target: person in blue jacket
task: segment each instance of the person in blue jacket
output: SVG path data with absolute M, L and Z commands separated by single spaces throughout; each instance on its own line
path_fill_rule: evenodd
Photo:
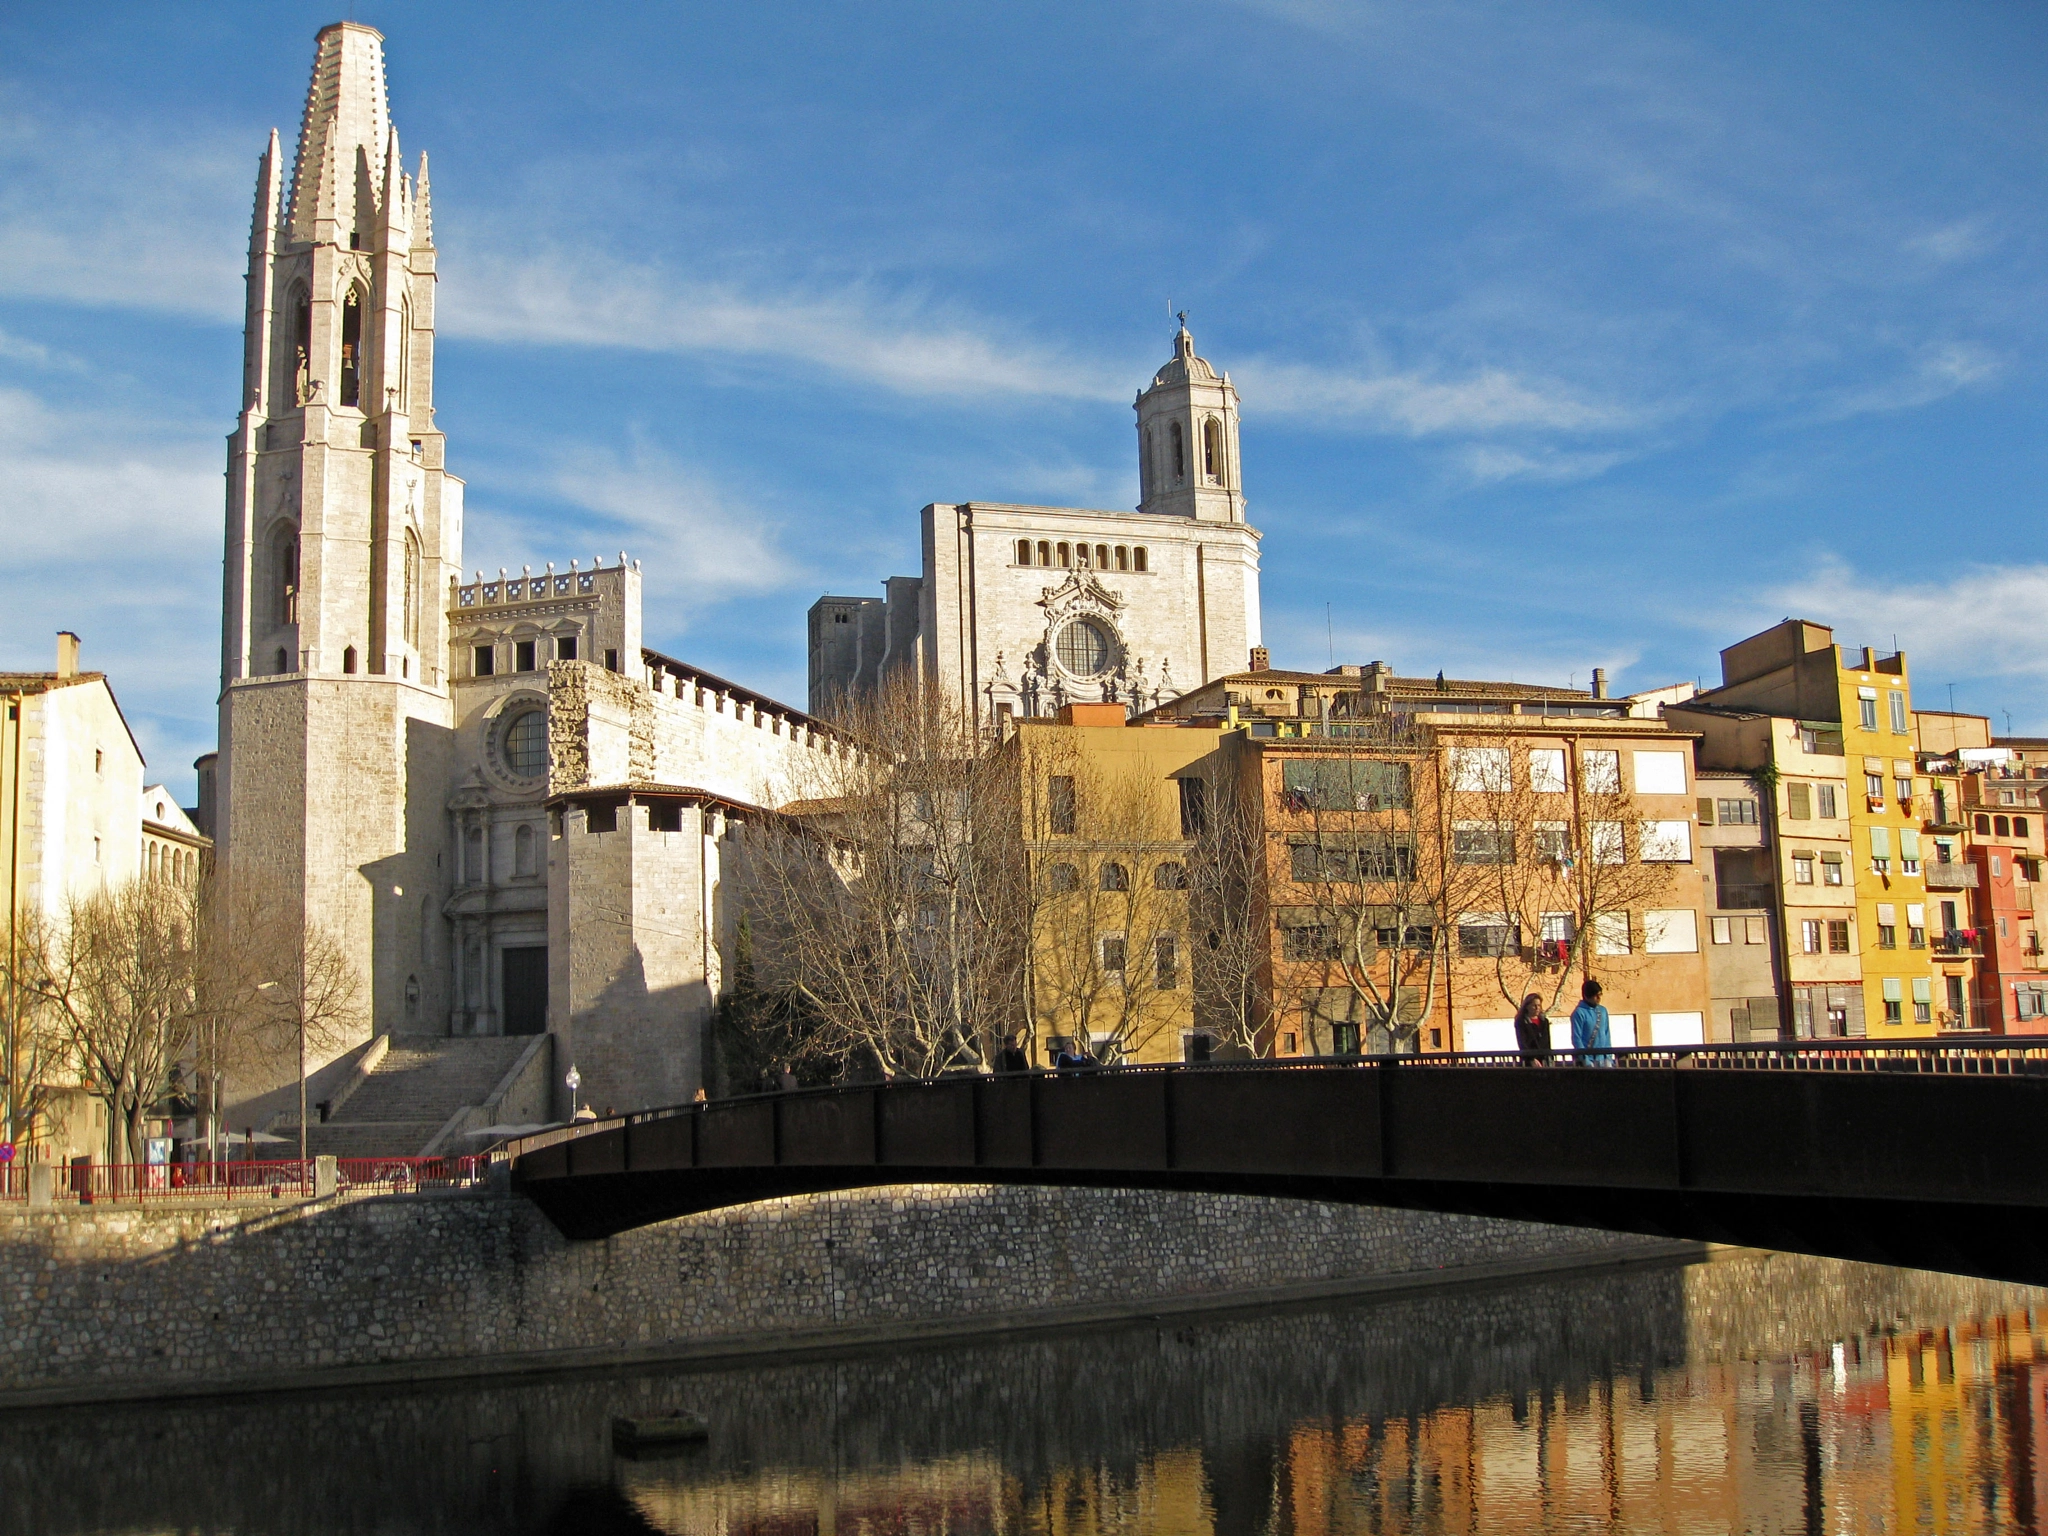
M 1582 998 L 1571 1014 L 1572 1045 L 1582 1066 L 1612 1067 L 1615 1059 L 1607 1053 L 1612 1044 L 1608 1011 L 1600 1001 L 1603 989 L 1597 980 L 1587 977 L 1582 986 Z

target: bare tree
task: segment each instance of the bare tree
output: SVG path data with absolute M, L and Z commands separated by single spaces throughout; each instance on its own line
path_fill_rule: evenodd
M 1272 902 L 1268 888 L 1262 762 L 1257 752 L 1238 752 L 1210 774 L 1184 776 L 1181 782 L 1188 849 L 1191 966 L 1195 1025 L 1212 1037 L 1229 1057 L 1267 1057 L 1276 1051 Z
M 297 1080 L 298 1157 L 306 1160 L 308 1128 L 307 1081 L 310 1054 L 331 1054 L 350 1044 L 364 1027 L 363 980 L 343 944 L 329 928 L 309 918 L 295 933 L 288 927 L 272 927 L 269 938 L 239 922 L 229 925 L 232 943 L 249 946 L 228 971 L 225 988 L 229 1000 L 240 996 L 245 985 L 261 999 L 248 1016 L 247 1051 L 275 1061 L 294 1061 Z
M 1134 1058 L 1193 1018 L 1188 944 L 1190 893 L 1189 847 L 1165 802 L 1168 786 L 1086 760 L 1057 727 L 1020 731 L 1017 758 L 1022 827 L 1030 853 L 1034 896 L 1029 955 L 1032 1013 L 1040 1035 L 1074 1037 L 1107 1060 Z
M 1319 984 L 1324 1002 L 1314 1013 L 1310 1028 L 1347 1026 L 1361 1043 L 1369 1031 L 1382 1048 L 1409 1049 L 1449 985 L 1457 920 L 1486 880 L 1458 855 L 1442 758 L 1425 728 L 1391 716 L 1346 727 L 1352 734 L 1316 742 L 1316 749 L 1280 760 L 1280 783 L 1267 788 L 1277 802 L 1272 859 L 1286 861 L 1273 875 L 1295 898 L 1276 912 L 1281 961 L 1297 984 Z
M 9 1144 L 28 1147 L 46 1138 L 52 1109 L 63 1091 L 83 1080 L 66 1012 L 55 1000 L 49 976 L 50 958 L 65 954 L 63 924 L 38 907 L 25 905 L 16 915 L 11 971 L 5 975 L 12 1012 L 8 1025 L 6 1061 L 0 1068 L 10 1073 L 9 1098 L 13 1121 L 4 1130 Z
M 846 735 L 828 751 L 810 755 L 792 803 L 746 832 L 742 890 L 762 986 L 789 990 L 801 998 L 814 1033 L 809 1048 L 844 1065 L 872 1059 L 887 1072 L 923 1076 L 982 1061 L 993 1038 L 1022 1023 L 1023 946 L 1030 897 L 1014 802 L 995 742 L 940 694 L 906 671 L 835 712 Z
M 27 980 L 41 1005 L 60 1019 L 70 1057 L 91 1093 L 103 1101 L 108 1109 L 107 1161 L 136 1164 L 145 1160 L 146 1122 L 170 1088 L 174 1071 L 190 1045 L 200 955 L 196 902 L 191 888 L 170 882 L 141 880 L 72 900 L 62 921 L 37 924 Z
M 1561 744 L 1531 721 L 1514 727 L 1504 720 L 1446 731 L 1445 771 L 1451 780 L 1453 856 L 1486 873 L 1483 888 L 1470 898 L 1490 922 L 1469 922 L 1470 932 L 1487 936 L 1471 945 L 1474 957 L 1489 960 L 1499 995 L 1512 1006 L 1530 991 L 1549 994 L 1547 1009 L 1559 1007 L 1572 973 L 1628 971 L 1640 963 L 1630 916 L 1668 894 L 1681 848 L 1661 846 L 1672 834 L 1644 815 L 1621 775 L 1619 747 L 1600 737 L 1572 738 Z

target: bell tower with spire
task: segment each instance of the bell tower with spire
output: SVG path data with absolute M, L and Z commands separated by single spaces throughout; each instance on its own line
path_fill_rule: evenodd
M 1191 518 L 1201 521 L 1242 524 L 1245 518 L 1238 448 L 1238 395 L 1227 373 L 1221 375 L 1196 353 L 1183 310 L 1174 343 L 1175 356 L 1157 372 L 1151 386 L 1137 395 L 1141 498 L 1138 511 Z
M 426 157 L 407 177 L 388 110 L 381 33 L 346 21 L 321 30 L 288 185 L 275 130 L 260 161 L 249 255 L 242 412 L 229 442 L 216 830 L 233 891 L 262 890 L 283 932 L 317 922 L 337 938 L 358 971 L 378 1031 L 394 1027 L 402 998 L 439 990 L 424 899 L 437 904 L 450 704 L 445 597 L 461 562 L 461 482 L 447 475 L 433 410 L 435 262 Z

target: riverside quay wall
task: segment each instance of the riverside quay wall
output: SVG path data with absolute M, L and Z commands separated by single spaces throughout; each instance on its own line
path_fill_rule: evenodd
M 0 1406 L 390 1382 L 809 1350 L 1103 1321 L 1139 1313 L 1272 1303 L 1435 1279 L 1489 1279 L 1574 1265 L 1675 1256 L 1680 1246 L 1598 1232 L 1474 1218 L 1241 1197 L 1019 1187 L 928 1186 L 798 1197 L 672 1220 L 601 1241 L 568 1242 L 520 1195 L 489 1189 L 287 1202 L 147 1203 L 0 1211 Z

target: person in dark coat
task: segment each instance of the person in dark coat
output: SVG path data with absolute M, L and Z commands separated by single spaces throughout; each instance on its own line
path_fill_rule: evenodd
M 1525 1064 L 1549 1064 L 1552 1052 L 1550 1023 L 1543 1012 L 1539 995 L 1533 992 L 1523 998 L 1514 1020 L 1514 1030 L 1518 1048 Z
M 995 1069 L 998 1073 L 1026 1072 L 1031 1069 L 1029 1055 L 1022 1045 L 1021 1032 L 1012 1031 L 1004 1036 L 1003 1043 L 996 1056 Z

